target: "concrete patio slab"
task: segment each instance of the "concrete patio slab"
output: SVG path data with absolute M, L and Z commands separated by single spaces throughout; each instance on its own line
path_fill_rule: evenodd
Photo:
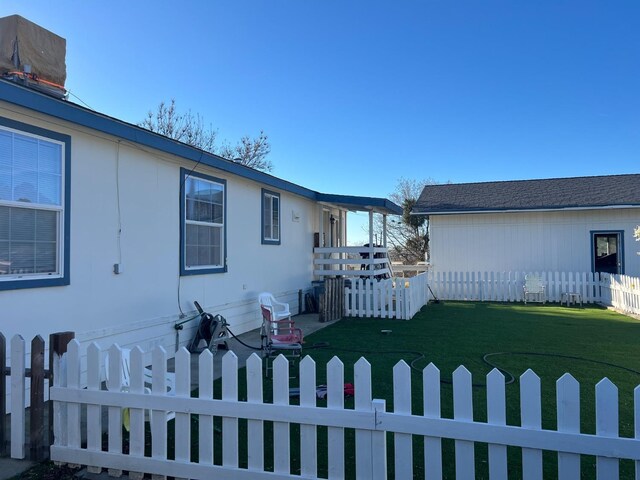
M 253 353 L 261 354 L 260 345 L 261 347 L 260 328 L 238 335 L 237 338 L 231 338 L 228 343 L 229 351 L 233 351 L 237 355 L 239 368 L 244 367 L 248 358 Z M 302 314 L 292 317 L 295 322 L 295 326 L 301 329 L 305 336 L 333 324 L 338 321 L 328 322 L 320 322 L 318 313 L 312 313 L 310 314 Z M 222 371 L 222 358 L 228 352 L 220 348 L 214 358 L 214 379 L 220 378 Z M 191 354 L 191 368 L 192 374 L 191 378 L 192 388 L 197 388 L 198 354 Z M 175 371 L 174 359 L 168 360 L 168 371 Z

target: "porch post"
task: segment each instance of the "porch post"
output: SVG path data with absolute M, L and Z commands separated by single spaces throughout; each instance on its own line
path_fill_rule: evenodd
M 323 249 L 324 245 L 324 209 L 322 205 L 318 205 L 318 217 L 319 221 L 318 234 L 318 247 Z M 319 266 L 318 270 L 325 270 L 326 266 L 324 264 Z M 326 254 L 322 253 L 319 258 L 323 259 L 327 258 Z M 320 277 L 321 281 L 323 278 L 321 275 Z
M 346 211 L 344 211 L 344 216 L 343 235 L 343 246 L 346 246 L 347 244 L 347 218 L 348 212 Z M 345 257 L 346 259 L 346 255 L 345 253 Z
M 383 231 L 382 235 L 383 235 L 382 243 L 383 247 L 387 248 L 387 215 L 385 214 L 383 214 Z
M 369 250 L 370 248 L 369 259 L 370 261 L 369 270 L 374 270 L 375 266 L 373 262 L 374 258 L 374 239 L 373 216 L 373 210 L 369 210 Z M 369 277 L 372 278 L 372 275 Z
M 344 233 L 346 218 L 346 212 L 343 210 L 339 210 L 339 218 L 338 222 L 339 234 L 339 244 L 338 246 L 342 249 L 345 245 Z M 338 256 L 342 261 L 345 257 L 344 251 L 341 251 Z M 340 271 L 344 270 L 344 264 L 340 264 L 339 267 Z
M 318 244 L 320 248 L 324 247 L 324 214 L 324 209 L 322 205 L 318 206 L 319 228 L 319 239 Z

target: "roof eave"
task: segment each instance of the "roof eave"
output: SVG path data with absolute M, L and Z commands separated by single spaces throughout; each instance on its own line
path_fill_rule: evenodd
M 0 100 L 9 103 L 100 132 L 104 134 L 164 152 L 198 164 L 198 163 L 266 185 L 272 188 L 292 193 L 318 202 L 343 203 L 348 208 L 359 210 L 372 210 L 390 214 L 402 214 L 402 209 L 389 200 L 382 198 L 324 194 L 293 183 L 177 141 L 135 125 L 86 108 L 71 102 L 62 101 L 5 80 L 0 79 Z
M 603 210 L 614 209 L 621 209 L 640 208 L 640 204 L 625 204 L 623 205 L 611 205 L 589 206 L 583 206 L 577 207 L 573 206 L 563 207 L 535 208 L 522 208 L 500 209 L 474 209 L 452 210 L 435 210 L 431 211 L 427 210 L 416 211 L 415 208 L 409 215 L 446 215 L 469 214 L 498 213 L 538 212 L 559 211 Z
M 377 213 L 395 215 L 402 215 L 403 211 L 401 207 L 388 199 L 376 197 L 366 197 L 332 194 L 318 193 L 317 201 L 337 205 L 352 211 L 372 211 Z

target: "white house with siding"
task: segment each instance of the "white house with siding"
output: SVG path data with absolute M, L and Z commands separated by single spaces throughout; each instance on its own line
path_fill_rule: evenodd
M 431 262 L 434 271 L 483 272 L 516 271 L 605 272 L 640 276 L 640 244 L 633 240 L 634 227 L 640 224 L 640 174 L 455 184 L 431 185 L 425 187 L 412 213 L 429 216 Z
M 0 79 L 0 292 L 1 332 L 8 338 L 18 332 L 26 338 L 64 330 L 74 331 L 81 342 L 98 341 L 103 347 L 117 341 L 121 346 L 140 345 L 145 351 L 162 344 L 172 356 L 177 346 L 189 342 L 197 322 L 187 325 L 176 344 L 175 322 L 193 313 L 195 299 L 208 311 L 225 316 L 236 335 L 261 325 L 257 302 L 258 292 L 269 291 L 298 311 L 298 290 L 308 291 L 314 278 L 314 240 L 320 237 L 322 246 L 346 246 L 347 211 L 356 210 L 385 215 L 402 213 L 398 206 L 383 198 L 328 195 L 243 166 L 116 119 Z

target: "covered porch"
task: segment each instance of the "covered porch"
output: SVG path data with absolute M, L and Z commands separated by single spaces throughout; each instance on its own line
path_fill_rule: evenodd
M 389 200 L 382 198 L 333 195 L 324 195 L 318 206 L 318 223 L 319 229 L 314 238 L 313 263 L 313 274 L 316 279 L 321 280 L 328 276 L 335 277 L 378 279 L 391 277 L 391 266 L 388 254 L 387 239 L 387 223 L 389 215 L 402 215 L 402 208 Z M 347 212 L 368 212 L 368 243 L 362 246 L 347 246 Z M 378 240 L 375 230 L 374 214 L 380 216 L 381 229 Z

